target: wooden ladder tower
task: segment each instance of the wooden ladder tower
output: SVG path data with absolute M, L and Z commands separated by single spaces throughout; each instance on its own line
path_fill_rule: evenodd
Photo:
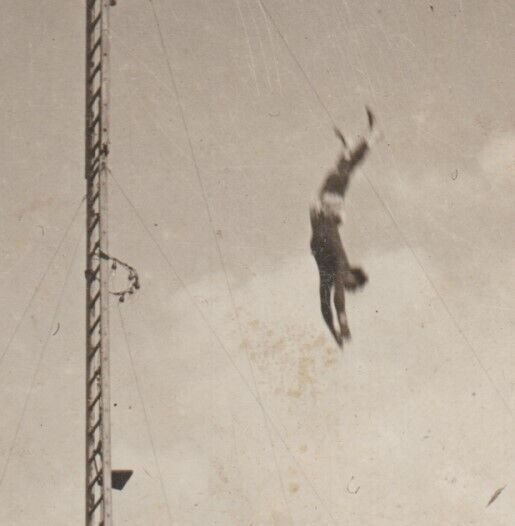
M 108 288 L 109 260 L 100 256 L 108 253 L 108 200 L 107 191 L 109 144 L 108 113 L 109 103 L 109 13 L 113 0 L 86 0 L 86 64 L 85 153 L 86 203 L 87 207 L 86 218 L 87 235 L 86 248 L 86 451 L 85 526 L 112 526 L 111 469 L 109 338 L 109 293 Z

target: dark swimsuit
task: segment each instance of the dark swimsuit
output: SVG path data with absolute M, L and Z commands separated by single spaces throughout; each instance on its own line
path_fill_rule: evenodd
M 325 214 L 321 211 L 312 208 L 310 212 L 312 231 L 311 244 L 311 251 L 317 263 L 320 273 L 322 279 L 333 282 L 340 266 L 344 264 L 345 260 L 345 255 L 339 231 L 339 227 L 341 220 L 338 216 Z

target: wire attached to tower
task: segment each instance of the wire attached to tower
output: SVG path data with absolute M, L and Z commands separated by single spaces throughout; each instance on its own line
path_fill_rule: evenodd
M 135 268 L 115 257 L 100 251 L 98 256 L 101 258 L 110 261 L 112 270 L 116 271 L 119 265 L 127 271 L 128 275 L 127 277 L 128 283 L 125 289 L 118 291 L 109 291 L 111 295 L 118 297 L 119 302 L 123 304 L 126 295 L 132 295 L 141 287 L 138 273 Z

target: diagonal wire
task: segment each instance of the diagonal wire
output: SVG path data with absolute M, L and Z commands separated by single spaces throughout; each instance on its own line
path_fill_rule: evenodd
M 81 201 L 75 210 L 70 221 L 63 234 L 45 269 L 30 298 L 4 349 L 0 357 L 0 364 L 8 352 L 30 308 L 36 296 L 40 290 L 56 257 L 59 252 L 71 229 L 81 208 L 84 201 L 83 197 Z
M 14 449 L 28 406 L 28 402 L 33 391 L 39 370 L 43 362 L 52 335 L 52 331 L 60 309 L 69 280 L 73 266 L 75 262 L 78 248 L 82 237 L 82 232 L 78 238 L 74 248 L 58 298 L 52 317 L 48 333 L 38 357 L 36 366 L 33 373 L 24 401 L 20 417 L 16 426 L 16 428 L 0 477 L 0 487 L 4 480 Z
M 475 360 L 485 375 L 491 386 L 503 404 L 505 408 L 515 421 L 515 415 L 512 408 L 498 387 L 490 373 L 479 356 L 478 353 L 465 333 L 450 308 L 432 279 L 430 277 L 428 272 L 417 254 L 408 241 L 390 209 L 380 196 L 368 177 L 365 178 L 376 195 L 379 201 L 391 219 L 405 245 L 411 253 L 415 261 L 425 276 L 427 281 L 437 296 L 446 313 L 450 319 Z M 358 58 L 363 68 L 366 69 L 366 65 L 360 53 Z M 370 75 L 368 75 L 370 92 L 374 93 L 375 91 L 370 80 Z M 346 0 L 342 0 L 345 4 L 350 17 L 351 10 Z M 390 153 L 395 164 L 396 160 L 392 153 Z
M 212 211 L 201 175 L 193 145 L 181 98 L 179 92 L 170 58 L 168 54 L 156 9 L 152 0 L 149 0 L 152 10 L 163 54 L 165 58 L 171 82 L 176 98 L 182 122 L 187 138 L 192 161 L 193 161 L 195 172 L 210 225 L 212 235 L 216 248 L 219 261 L 223 271 L 227 290 L 229 295 L 232 308 L 237 324 L 240 338 L 243 338 L 243 331 L 231 286 L 225 262 L 218 238 L 215 233 L 215 229 Z M 266 416 L 264 419 L 266 431 L 272 452 L 274 462 L 280 485 L 283 498 L 291 520 L 293 522 L 292 514 L 286 492 L 283 476 L 280 468 L 274 443 Z M 261 397 L 248 349 L 245 352 L 247 359 L 252 380 L 257 397 L 261 400 Z M 262 409 L 263 405 L 261 402 L 260 406 Z
M 157 452 L 150 424 L 150 420 L 148 414 L 144 401 L 139 378 L 136 372 L 136 368 L 127 332 L 125 323 L 120 306 L 119 302 L 116 302 L 122 331 L 124 336 L 125 344 L 131 367 L 133 376 L 143 412 L 148 435 L 153 453 L 154 459 L 160 482 L 161 489 L 165 503 L 169 520 L 169 524 L 173 525 L 173 520 L 171 511 L 167 496 L 163 478 L 159 464 Z
M 470 341 L 466 335 L 446 302 L 425 268 L 416 252 L 412 247 L 390 209 L 380 195 L 372 182 L 368 176 L 364 174 L 366 180 L 381 205 L 384 209 L 396 228 L 402 241 L 411 253 L 415 261 L 421 270 L 432 289 L 433 289 L 445 311 L 476 361 L 485 375 L 494 391 L 495 391 L 507 411 L 515 421 L 515 414 L 500 390 Z M 313 83 L 288 43 L 287 40 L 281 31 L 262 0 L 257 0 L 262 6 L 292 59 L 296 64 L 331 122 L 334 126 L 334 120 L 330 112 L 315 87 Z M 347 6 L 348 11 L 350 11 L 346 0 L 343 0 Z M 371 83 L 369 80 L 370 90 L 373 91 Z
M 306 81 L 319 103 L 321 107 L 325 112 L 333 127 L 337 127 L 332 115 L 323 101 L 310 78 L 305 71 L 300 62 L 292 50 L 286 38 L 281 31 L 269 11 L 265 3 L 261 0 L 257 0 L 262 10 L 266 15 L 286 48 L 290 56 L 303 75 Z
M 167 52 L 157 14 L 152 0 L 149 0 L 152 7 L 155 23 L 159 36 L 162 49 L 167 65 L 173 89 L 174 90 L 180 113 L 182 122 L 187 136 L 191 157 L 207 214 L 216 248 L 219 261 L 223 271 L 227 290 L 230 298 L 231 305 L 237 324 L 240 338 L 243 338 L 243 331 L 231 286 L 225 262 L 218 238 L 215 233 L 215 229 L 212 211 L 209 202 L 196 157 L 190 133 L 180 95 L 177 86 L 171 62 Z M 283 476 L 280 468 L 274 443 L 267 418 L 265 416 L 265 426 L 281 488 L 282 495 L 291 520 L 293 522 L 292 514 L 286 492 Z M 261 397 L 256 378 L 254 368 L 250 359 L 249 352 L 247 349 L 245 351 L 256 395 L 261 401 Z M 261 402 L 259 406 L 263 409 L 263 405 Z
M 334 524 L 338 524 L 329 509 L 327 504 L 287 443 L 278 427 L 268 413 L 262 402 L 261 398 L 259 398 L 227 348 L 204 312 L 195 299 L 189 288 L 181 277 L 153 234 L 146 224 L 135 205 L 125 192 L 113 174 L 112 177 L 116 184 L 120 192 L 135 214 L 144 230 L 147 234 L 171 270 L 173 274 L 188 297 L 192 305 L 201 317 L 205 326 L 214 337 L 219 347 L 223 352 L 233 368 L 247 389 L 251 397 L 260 408 L 269 425 L 295 464 L 297 468 L 311 489 L 313 493 L 324 508 Z

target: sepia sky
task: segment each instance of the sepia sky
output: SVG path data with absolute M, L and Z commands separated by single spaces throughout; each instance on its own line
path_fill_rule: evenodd
M 515 512 L 513 469 L 515 462 L 514 258 L 515 190 L 515 5 L 508 0 L 372 0 L 120 0 L 111 12 L 111 113 L 110 254 L 137 268 L 143 288 L 131 299 L 111 305 L 113 467 L 134 469 L 134 476 L 113 502 L 115 524 L 296 526 L 373 524 L 378 526 L 509 525 Z M 3 0 L 0 24 L 1 109 L 0 148 L 0 286 L 2 290 L 0 328 L 0 392 L 3 402 L 0 436 L 0 525 L 81 524 L 83 520 L 84 450 L 84 118 L 84 2 Z M 317 271 L 309 250 L 308 205 L 340 152 L 332 121 L 351 139 L 366 130 L 365 103 L 373 109 L 384 135 L 354 179 L 347 200 L 343 238 L 351 261 L 363 266 L 371 280 L 361 293 L 347 296 L 347 311 L 353 339 L 342 351 L 335 347 L 319 313 Z M 115 271 L 112 288 L 125 284 L 122 271 Z M 485 507 L 495 491 L 506 486 L 495 502 Z

